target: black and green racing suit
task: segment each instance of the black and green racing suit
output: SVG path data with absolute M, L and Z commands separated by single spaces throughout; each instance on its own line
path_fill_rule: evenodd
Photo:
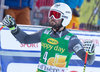
M 16 32 L 14 31 L 11 32 L 18 41 L 22 43 L 28 44 L 41 42 L 41 55 L 38 67 L 37 72 L 67 72 L 68 65 L 71 58 L 74 52 L 79 58 L 81 58 L 84 62 L 86 52 L 84 51 L 81 41 L 73 34 L 67 31 L 69 30 L 65 29 L 63 31 L 59 32 L 55 32 L 51 29 L 49 28 L 40 30 L 40 31 L 33 34 L 30 34 L 30 35 L 26 33 L 23 31 L 18 27 L 17 31 Z M 96 56 L 92 55 L 88 55 L 87 63 L 90 64 L 92 64 L 94 61 L 94 57 Z

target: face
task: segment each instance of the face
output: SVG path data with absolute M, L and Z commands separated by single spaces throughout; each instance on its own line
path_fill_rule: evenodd
M 49 17 L 49 22 L 50 26 L 54 28 L 59 28 L 57 27 L 61 26 L 62 19 L 57 20 L 55 19 L 53 18 L 55 17 L 51 17 L 50 19 Z
M 58 30 L 62 27 L 62 23 L 61 25 L 62 21 L 62 13 L 61 13 L 57 11 L 51 10 L 49 13 L 48 18 L 49 16 L 49 23 L 51 27 L 57 31 Z

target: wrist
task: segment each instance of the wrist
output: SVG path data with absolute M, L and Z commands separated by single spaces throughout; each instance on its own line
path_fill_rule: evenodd
M 94 53 L 88 53 L 88 55 L 94 55 Z
M 15 27 L 12 27 L 8 29 L 12 30 L 15 30 L 17 28 Z
M 9 28 L 10 30 L 15 32 L 16 30 L 17 32 L 17 27 L 18 26 Z
M 11 31 L 12 34 L 16 34 L 19 33 L 20 29 L 17 25 L 16 29 L 12 30 Z

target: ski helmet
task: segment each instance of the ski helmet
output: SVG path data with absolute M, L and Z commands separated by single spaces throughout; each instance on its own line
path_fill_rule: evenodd
M 61 14 L 56 17 L 54 15 L 53 17 L 55 17 L 55 18 L 62 18 L 64 20 L 62 21 L 62 26 L 67 26 L 70 22 L 72 18 L 72 11 L 71 11 L 71 8 L 66 4 L 65 3 L 55 3 L 53 6 L 51 6 L 50 10 L 49 10 L 49 14 L 48 17 L 50 17 L 50 15 L 52 15 L 52 14 L 50 14 L 50 12 L 55 11 L 55 12 L 59 12 Z M 56 15 L 56 13 L 53 13 L 53 15 L 55 14 Z

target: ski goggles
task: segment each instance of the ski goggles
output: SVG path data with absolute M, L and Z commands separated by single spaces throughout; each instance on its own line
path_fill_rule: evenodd
M 48 16 L 49 18 L 53 17 L 54 19 L 58 20 L 62 18 L 62 14 L 60 12 L 54 11 L 50 11 Z

